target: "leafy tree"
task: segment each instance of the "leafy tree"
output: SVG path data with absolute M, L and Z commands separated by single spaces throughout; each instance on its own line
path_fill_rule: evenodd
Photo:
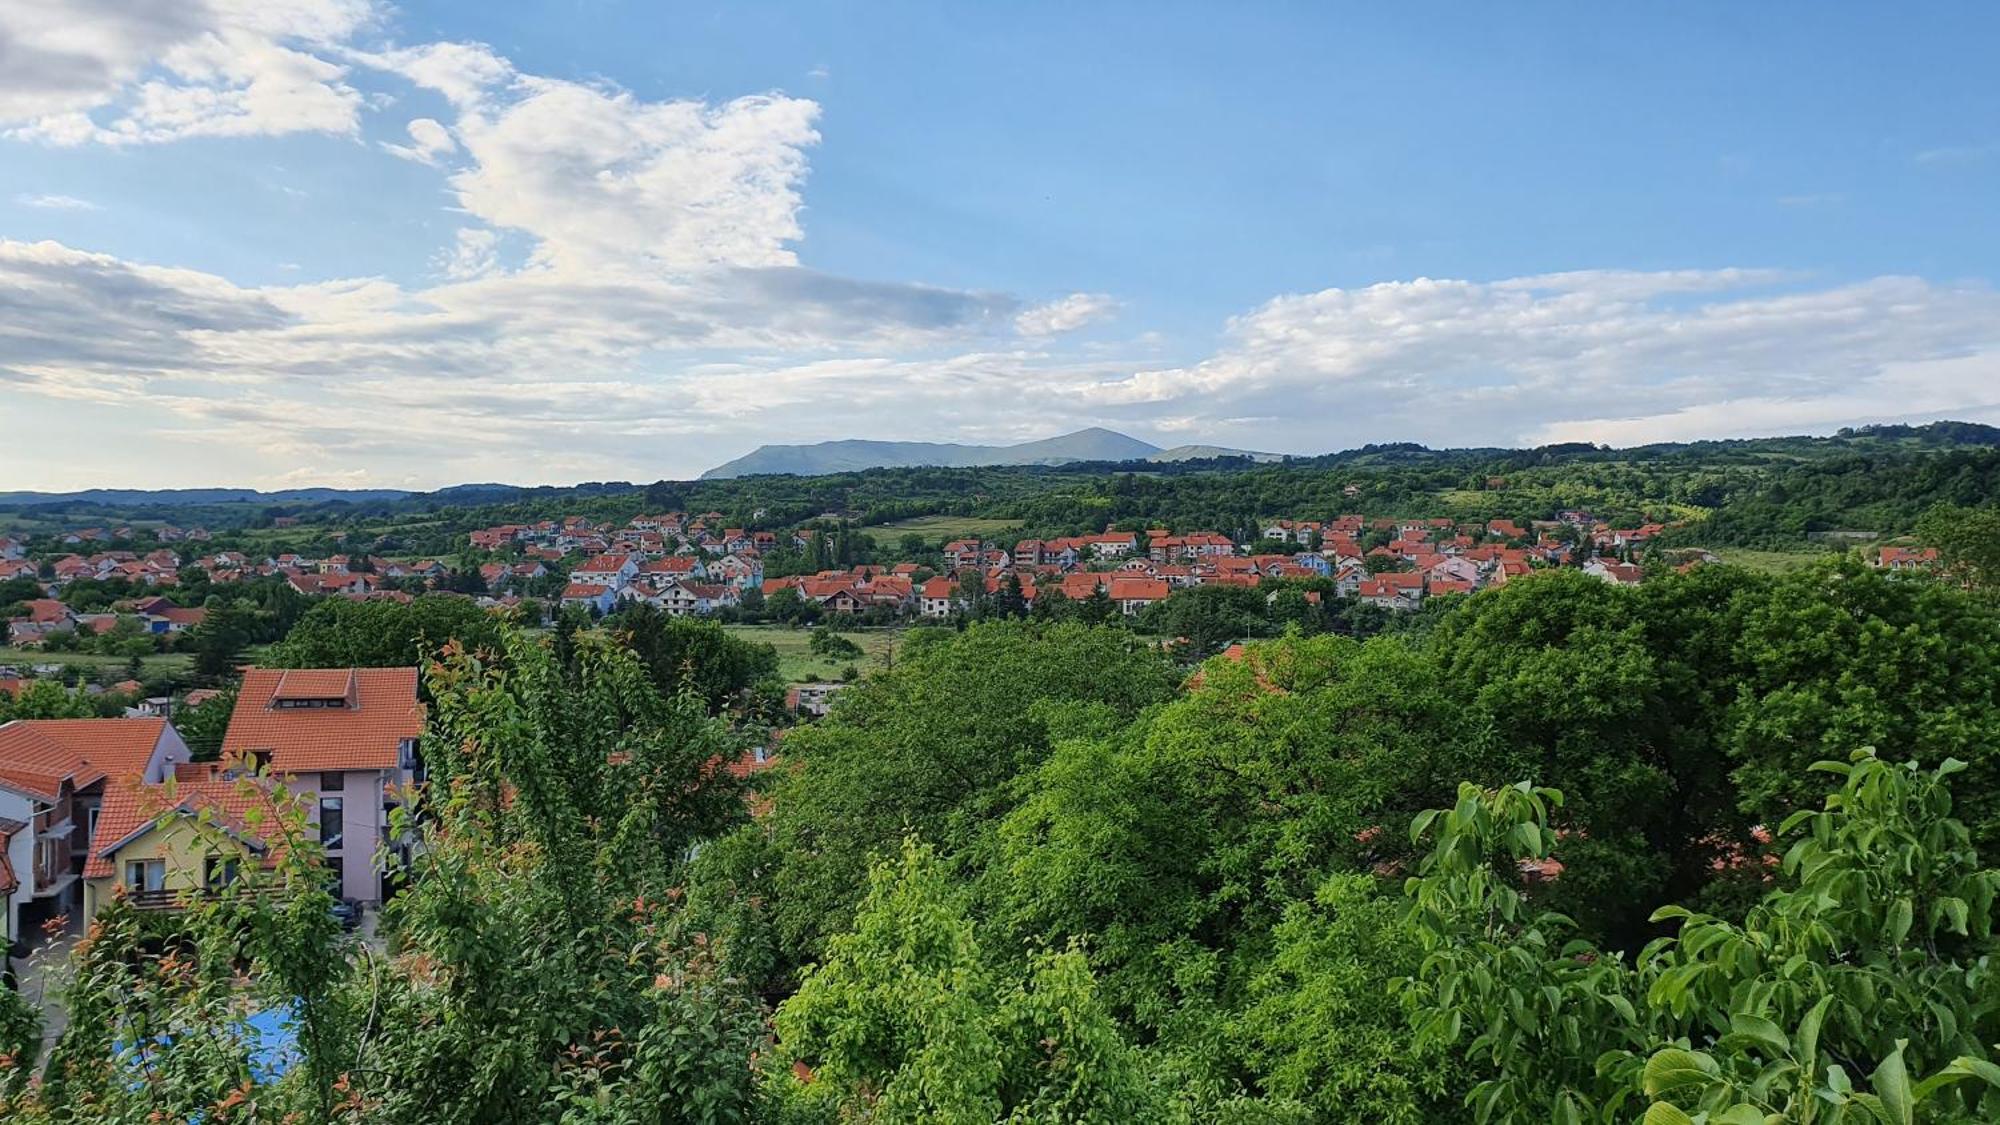
M 180 708 L 172 720 L 196 761 L 212 761 L 219 758 L 222 744 L 237 699 L 237 689 L 233 686 L 222 690 L 196 706 Z
M 394 667 L 420 665 L 453 640 L 470 649 L 497 650 L 502 623 L 467 598 L 425 594 L 410 601 L 327 599 L 316 604 L 262 660 L 269 667 Z
M 1242 661 L 1214 660 L 1203 666 L 1191 693 L 1106 736 L 1065 739 L 1025 787 L 1027 795 L 1002 827 L 1002 872 L 995 895 L 1018 941 L 1049 946 L 1087 940 L 1116 1010 L 1171 1041 L 1202 1042 L 1229 1002 L 1270 960 L 1270 932 L 1295 904 L 1309 901 L 1330 870 L 1365 870 L 1398 855 L 1383 826 L 1400 823 L 1446 794 L 1474 756 L 1463 714 L 1422 655 L 1394 642 L 1362 643 L 1331 636 L 1253 646 Z M 1239 1059 L 1210 1059 L 1231 1080 L 1241 1077 Z
M 1138 626 L 1142 631 L 1169 638 L 1182 658 L 1197 660 L 1215 654 L 1230 642 L 1272 634 L 1266 594 L 1255 587 L 1208 585 L 1175 591 L 1171 596 L 1146 608 L 1139 616 Z
M 836 660 L 845 659 L 857 659 L 863 655 L 863 651 L 858 644 L 836 632 L 830 627 L 822 625 L 813 629 L 809 641 L 809 650 L 816 655 Z
M 1926 512 L 1914 528 L 1920 540 L 1937 548 L 1946 570 L 1971 587 L 1984 590 L 2000 589 L 2000 507 L 1967 508 L 1941 505 Z
M 1835 1121 L 1965 1122 L 1988 1119 L 2000 1108 L 2000 1071 L 1987 1056 L 2000 1014 L 1991 1003 L 1992 906 L 2000 871 L 1982 867 L 1966 827 L 1954 818 L 1946 780 L 1964 768 L 1953 760 L 1933 770 L 1887 764 L 1865 749 L 1845 763 L 1817 763 L 1841 781 L 1820 811 L 1802 810 L 1781 826 L 1780 882 L 1740 923 L 1669 906 L 1658 917 L 1679 927 L 1630 962 L 1566 937 L 1573 923 L 1536 907 L 1512 875 L 1517 860 L 1543 861 L 1559 844 L 1547 821 L 1561 794 L 1524 785 L 1485 791 L 1467 785 L 1455 807 L 1419 816 L 1412 832 L 1436 843 L 1410 885 L 1409 916 L 1427 956 L 1402 995 L 1419 1028 L 1417 1043 L 1459 1048 L 1479 1079 L 1465 1098 L 1481 1119 L 1499 1122 L 1625 1120 L 1642 1108 L 1649 1125 L 1693 1122 Z
M 1066 708 L 1077 706 L 1114 722 L 1170 695 L 1175 682 L 1169 665 L 1119 631 L 993 622 L 906 643 L 894 667 L 848 688 L 833 716 L 793 732 L 786 740 L 786 757 L 796 762 L 773 786 L 769 828 L 780 854 L 773 917 L 790 964 L 815 960 L 825 935 L 842 929 L 861 895 L 870 858 L 896 849 L 906 829 L 924 834 L 953 857 L 977 850 L 1012 803 L 1009 783 L 1047 755 Z
M 261 624 L 258 611 L 245 600 L 230 600 L 211 606 L 204 620 L 191 631 L 188 643 L 194 654 L 194 672 L 198 677 L 210 683 L 220 682 L 232 676 L 243 659 L 244 650 L 254 641 Z
M 804 1068 L 775 1067 L 772 1093 L 777 1102 L 812 1106 L 844 1120 L 860 1115 L 877 1122 L 1073 1121 L 1107 1123 L 1155 1119 L 1160 1107 L 1138 1056 L 1096 999 L 1089 971 L 1081 955 L 1071 952 L 1038 959 L 1027 979 L 1005 986 L 986 966 L 963 902 L 945 867 L 929 849 L 906 841 L 900 863 L 877 865 L 851 932 L 832 937 L 826 958 L 778 1011 L 776 1023 L 783 1056 Z
M 776 679 L 779 659 L 773 646 L 739 639 L 714 622 L 670 615 L 642 601 L 606 619 L 605 627 L 640 658 L 660 691 L 670 694 L 689 690 L 712 712 L 718 712 L 760 684 Z
M 89 697 L 54 681 L 37 679 L 26 682 L 18 694 L 11 697 L 0 693 L 0 722 L 21 719 L 55 719 L 96 717 L 97 711 Z
M 1310 901 L 1294 901 L 1272 933 L 1274 952 L 1248 982 L 1247 1003 L 1228 1025 L 1230 1046 L 1254 1075 L 1273 1117 L 1326 1121 L 1355 1120 L 1405 1125 L 1450 1119 L 1450 1094 L 1460 1076 L 1447 1053 L 1434 1045 L 1412 1043 L 1402 1009 L 1389 990 L 1394 979 L 1417 972 L 1419 961 L 1414 936 L 1402 917 L 1404 904 L 1369 875 L 1329 876 Z
M 1720 733 L 1743 808 L 1766 825 L 1817 799 L 1809 767 L 1817 760 L 1872 745 L 1893 747 L 1929 768 L 1955 757 L 1969 764 L 1956 786 L 1960 813 L 1983 848 L 2000 847 L 2000 682 L 2000 608 L 1938 582 L 1877 571 L 1854 560 L 1844 560 L 1783 577 L 1743 614 L 1734 646 L 1744 659 Z

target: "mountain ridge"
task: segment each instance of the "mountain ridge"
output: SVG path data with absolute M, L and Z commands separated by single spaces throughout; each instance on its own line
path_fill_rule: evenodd
M 1009 445 L 987 445 L 847 439 L 798 445 L 768 444 L 704 472 L 700 479 L 725 479 L 751 475 L 784 474 L 806 476 L 874 468 L 936 467 L 970 467 L 1004 465 L 1055 465 L 1081 462 L 1170 461 L 1215 457 L 1246 456 L 1258 460 L 1275 460 L 1278 456 L 1203 445 L 1184 445 L 1169 450 L 1103 427 L 1092 427 L 1049 438 Z

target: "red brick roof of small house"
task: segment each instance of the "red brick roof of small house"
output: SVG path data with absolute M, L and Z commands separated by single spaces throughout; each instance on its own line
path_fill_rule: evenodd
M 58 799 L 63 779 L 80 789 L 106 777 L 137 776 L 142 773 L 167 724 L 165 718 L 108 719 L 18 720 L 0 726 L 0 783 L 49 802 Z
M 935 576 L 925 581 L 921 587 L 921 596 L 928 599 L 944 599 L 954 597 L 959 585 L 951 578 L 944 576 Z
M 272 768 L 285 774 L 335 770 L 394 770 L 401 764 L 401 742 L 422 736 L 427 711 L 417 697 L 417 668 L 296 669 L 250 669 L 244 677 L 221 748 L 225 757 L 269 751 Z M 342 707 L 297 706 L 305 701 L 342 699 Z
M 1109 596 L 1116 601 L 1141 600 L 1156 601 L 1163 600 L 1171 594 L 1171 588 L 1167 582 L 1156 578 L 1120 575 L 1112 577 L 1109 584 Z
M 107 785 L 84 871 L 85 878 L 107 878 L 117 874 L 111 856 L 169 815 L 206 816 L 210 823 L 259 852 L 266 867 L 275 864 L 282 853 L 267 848 L 253 819 L 261 826 L 275 825 L 278 813 L 272 783 L 247 777 L 223 777 L 212 763 L 192 763 L 177 767 L 173 783 L 149 785 L 127 781 Z
M 565 587 L 561 595 L 561 599 L 598 599 L 608 592 L 609 587 L 597 584 L 576 582 L 572 582 Z
M 628 556 L 622 554 L 606 553 L 589 559 L 576 569 L 580 573 L 616 573 L 624 567 L 628 560 Z
M 1903 565 L 1934 565 L 1940 557 L 1937 548 L 1910 548 L 1895 546 L 1885 546 L 1880 551 L 1878 557 L 1878 565 L 1885 567 Z
M 70 610 L 59 599 L 30 599 L 22 604 L 28 615 L 28 620 L 43 624 L 49 624 L 68 620 L 71 615 Z

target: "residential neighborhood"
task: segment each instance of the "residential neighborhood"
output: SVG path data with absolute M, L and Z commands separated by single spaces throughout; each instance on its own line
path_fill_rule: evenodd
M 407 845 L 390 831 L 394 810 L 410 801 L 425 776 L 417 750 L 427 712 L 418 696 L 416 667 L 396 668 L 250 669 L 243 678 L 217 759 L 197 762 L 175 725 L 165 718 L 17 720 L 0 725 L 0 885 L 6 892 L 6 936 L 31 937 L 51 919 L 89 920 L 115 895 L 146 909 L 172 909 L 185 894 L 215 890 L 244 865 L 274 860 L 278 786 L 302 803 L 326 860 L 328 885 L 336 898 L 379 905 L 387 890 L 378 851 Z

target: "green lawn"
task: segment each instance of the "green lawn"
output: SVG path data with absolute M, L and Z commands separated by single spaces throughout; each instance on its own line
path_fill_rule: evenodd
M 1722 547 L 1713 549 L 1713 553 L 1727 563 L 1766 573 L 1780 574 L 1800 569 L 1830 556 L 1831 552 L 1815 550 L 1799 551 L 1775 551 Z
M 48 652 L 37 649 L 0 647 L 0 664 L 26 667 L 39 664 L 56 664 L 87 669 L 92 675 L 105 668 L 124 669 L 129 659 L 89 653 Z M 146 677 L 162 675 L 184 676 L 191 670 L 193 658 L 189 653 L 152 655 L 142 659 Z
M 927 542 L 964 538 L 992 536 L 1019 530 L 1020 524 L 1004 520 L 961 516 L 931 515 L 896 521 L 868 528 L 864 530 L 879 541 L 892 541 L 904 534 L 913 532 L 922 536 Z
M 842 669 L 850 663 L 865 672 L 886 666 L 891 652 L 900 637 L 900 630 L 884 629 L 843 632 L 843 636 L 859 645 L 863 650 L 863 657 L 852 661 L 836 661 L 816 656 L 810 652 L 810 630 L 775 626 L 725 625 L 731 634 L 745 640 L 772 645 L 778 652 L 781 677 L 788 682 L 804 682 L 839 679 Z

